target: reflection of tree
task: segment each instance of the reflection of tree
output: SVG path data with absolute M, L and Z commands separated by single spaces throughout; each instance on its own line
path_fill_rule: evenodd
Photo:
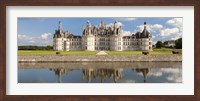
M 122 73 L 123 69 L 118 69 L 120 68 L 116 69 L 93 69 L 89 68 L 91 69 L 83 69 L 82 72 L 83 75 L 82 76 L 83 79 L 86 78 L 87 82 L 91 82 L 91 78 L 92 79 L 100 78 L 102 84 L 103 81 L 104 83 L 105 78 L 113 78 L 114 82 L 117 82 L 118 79 L 121 79 L 122 75 Z
M 136 70 L 135 68 L 136 72 L 144 74 L 143 75 L 144 79 L 144 83 L 146 83 L 147 79 L 147 74 L 149 73 L 150 69 L 148 68 L 140 68 L 142 69 L 137 68 Z
M 59 76 L 58 77 L 58 83 L 62 83 L 62 75 L 66 74 L 72 71 L 71 69 L 59 68 L 53 68 L 55 69 L 50 68 L 50 71 L 54 71 L 55 75 Z

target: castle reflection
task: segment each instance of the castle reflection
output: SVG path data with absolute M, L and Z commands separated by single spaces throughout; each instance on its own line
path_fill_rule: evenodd
M 58 77 L 58 83 L 62 83 L 62 75 L 66 74 L 72 71 L 71 69 L 57 68 L 51 68 L 48 70 L 53 71 L 54 71 L 55 75 L 59 76 Z
M 117 81 L 121 79 L 123 75 L 123 68 L 113 68 L 113 69 L 111 68 L 107 69 L 103 68 L 97 69 L 91 68 L 87 68 L 89 69 L 82 69 L 82 80 L 86 80 L 87 83 L 92 82 L 90 81 L 97 79 L 95 80 L 100 79 L 100 82 L 103 83 L 105 79 L 113 79 L 111 80 L 115 83 L 117 83 Z M 58 83 L 62 83 L 62 76 L 71 72 L 76 69 L 59 68 L 50 68 L 49 70 L 54 72 L 55 74 L 58 78 Z M 132 69 L 132 70 L 137 72 L 138 73 L 142 73 L 143 75 L 143 80 L 145 84 L 147 81 L 147 74 L 149 73 L 150 69 L 151 68 L 135 68 L 137 69 Z
M 124 70 L 119 68 L 117 69 L 86 69 L 82 70 L 82 76 L 84 81 L 84 77 L 87 81 L 87 82 L 91 82 L 92 79 L 100 78 L 101 83 L 103 83 L 106 77 L 107 78 L 114 79 L 112 80 L 116 83 L 118 79 L 121 79 L 122 75 L 122 71 Z
M 34 63 L 36 64 L 28 63 L 19 63 L 18 65 L 19 73 L 19 77 L 18 75 L 19 81 L 17 82 L 26 83 L 38 82 L 45 83 L 167 83 L 165 82 L 172 83 L 181 83 L 182 81 L 182 62 L 77 62 L 68 62 L 66 63 Z M 37 76 L 34 75 L 37 74 Z

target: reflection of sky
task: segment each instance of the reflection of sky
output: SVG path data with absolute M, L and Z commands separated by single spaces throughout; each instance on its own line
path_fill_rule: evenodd
M 55 74 L 54 71 L 50 71 L 49 69 L 19 69 L 18 74 L 18 78 L 19 78 L 18 82 L 21 83 L 57 83 L 59 78 L 58 79 L 58 75 Z M 151 68 L 147 74 L 147 83 L 173 83 L 182 82 L 182 69 L 180 68 Z M 135 70 L 133 69 L 127 68 L 122 70 L 122 77 L 117 80 L 118 83 L 143 83 L 144 81 L 144 77 L 142 73 L 141 72 L 139 73 Z M 87 79 L 82 77 L 82 69 L 76 69 L 62 75 L 61 78 L 63 83 L 86 83 L 88 82 Z M 103 81 L 103 82 L 108 83 L 113 83 L 114 81 L 113 77 L 109 78 L 110 77 L 105 77 L 105 78 Z M 90 82 L 95 83 L 100 83 L 101 81 L 100 77 L 95 77 L 97 78 L 92 78 Z
M 147 75 L 147 82 L 167 82 L 171 83 L 175 82 L 180 83 L 182 82 L 182 69 L 180 68 L 152 68 L 148 74 Z M 140 75 L 142 76 L 141 72 Z

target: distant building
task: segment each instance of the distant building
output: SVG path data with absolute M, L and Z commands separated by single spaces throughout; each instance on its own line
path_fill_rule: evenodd
M 102 20 L 98 27 L 93 26 L 88 20 L 87 25 L 82 27 L 82 36 L 77 36 L 67 31 L 65 33 L 62 29 L 62 25 L 60 20 L 59 22 L 59 26 L 57 30 L 55 30 L 55 33 L 53 37 L 53 49 L 59 51 L 63 51 L 82 50 L 90 51 L 101 50 L 111 50 L 116 51 L 135 50 L 152 50 L 152 36 L 148 31 L 146 28 L 146 22 L 144 22 L 144 29 L 142 32 L 138 32 L 129 36 L 123 36 L 122 26 L 117 25 L 117 22 L 115 21 L 112 26 L 107 26 Z
M 169 40 L 171 41 L 167 41 L 167 44 L 166 42 L 165 47 L 175 47 L 175 45 L 176 45 L 174 40 Z

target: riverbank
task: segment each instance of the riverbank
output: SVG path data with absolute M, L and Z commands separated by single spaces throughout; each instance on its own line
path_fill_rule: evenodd
M 61 68 L 68 69 L 81 69 L 98 68 L 104 69 L 123 68 L 121 67 L 126 68 L 132 69 L 135 68 L 139 69 L 150 68 L 160 67 L 161 68 L 173 68 L 182 67 L 182 62 L 77 62 L 79 63 L 75 62 L 60 62 L 58 63 L 19 63 L 18 66 L 19 69 L 33 69 L 31 68 L 38 69 L 52 68 L 56 68 L 63 69 Z
M 18 62 L 22 63 L 26 63 L 49 62 L 110 62 L 125 61 L 129 62 L 138 61 L 144 62 L 144 61 L 148 62 L 152 61 L 169 62 L 181 62 L 182 60 L 182 55 L 180 54 L 173 54 L 171 55 L 29 55 L 23 56 L 25 55 L 19 55 L 18 58 Z

